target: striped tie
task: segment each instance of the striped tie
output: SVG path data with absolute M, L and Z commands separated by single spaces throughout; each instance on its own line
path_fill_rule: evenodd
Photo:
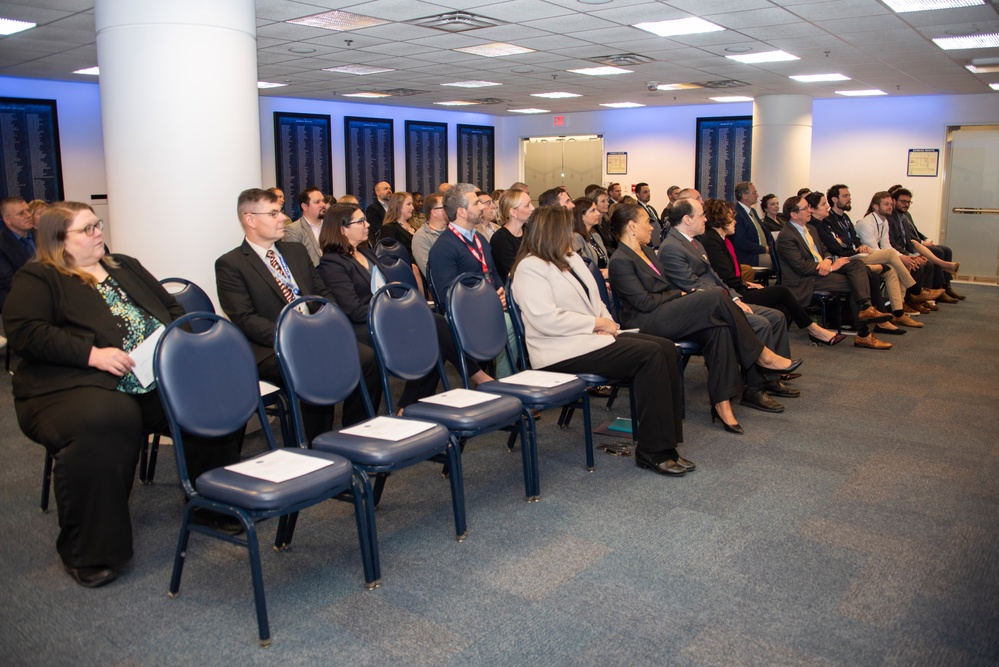
M 270 264 L 280 276 L 283 276 L 287 279 L 291 279 L 285 273 L 278 261 L 274 249 L 267 250 L 266 256 Z M 287 303 L 294 301 L 294 295 L 292 291 L 285 280 L 284 280 L 275 275 L 275 279 Z

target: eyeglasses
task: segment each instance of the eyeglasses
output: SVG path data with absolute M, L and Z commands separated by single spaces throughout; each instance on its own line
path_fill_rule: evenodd
M 104 224 L 103 220 L 98 220 L 97 223 L 91 224 L 79 229 L 66 230 L 66 233 L 81 232 L 85 234 L 86 236 L 91 237 L 94 235 L 95 230 L 103 230 Z
M 343 224 L 342 226 L 345 227 L 351 226 L 351 225 L 363 223 L 367 222 L 366 217 L 362 217 L 362 218 L 356 220 L 352 220 Z
M 806 206 L 805 208 L 795 208 L 793 212 L 802 213 L 811 209 L 810 208 Z
M 259 212 L 248 212 L 252 215 L 264 215 L 272 217 L 273 219 L 277 219 L 282 213 L 282 210 L 271 210 L 273 211 Z

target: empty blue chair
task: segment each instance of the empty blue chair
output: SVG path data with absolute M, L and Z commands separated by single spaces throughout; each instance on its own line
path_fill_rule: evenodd
M 264 463 L 288 457 L 323 467 L 277 483 L 224 468 L 210 469 L 194 481 L 189 478 L 185 460 L 185 439 L 190 436 L 209 438 L 224 436 L 239 430 L 254 413 L 264 423 L 267 417 L 259 392 L 256 364 L 249 343 L 236 327 L 215 314 L 188 314 L 171 324 L 158 342 L 154 357 L 154 373 L 171 432 L 181 483 L 188 497 L 180 531 L 169 590 L 170 597 L 177 597 L 191 531 L 197 532 L 244 547 L 248 550 L 260 641 L 263 646 L 271 643 L 255 524 L 264 519 L 281 516 L 274 547 L 279 550 L 291 543 L 297 512 L 332 497 L 353 502 L 366 582 L 370 588 L 378 584 L 377 559 L 373 556 L 374 521 L 364 473 L 356 469 L 349 460 L 334 454 L 295 448 L 279 449 L 270 430 L 263 428 L 269 451 L 250 460 Z M 190 522 L 194 509 L 209 510 L 237 518 L 246 530 L 243 538 L 232 536 Z M 199 319 L 209 319 L 211 326 L 200 333 L 185 331 L 182 327 Z
M 419 289 L 417 281 L 412 269 L 412 265 L 404 259 L 400 257 L 392 255 L 384 255 L 378 258 L 378 266 L 388 283 L 397 282 Z
M 343 312 L 329 301 L 318 297 L 302 297 L 285 307 L 276 324 L 275 349 L 291 404 L 296 437 L 301 446 L 310 446 L 315 450 L 337 454 L 348 459 L 367 474 L 384 474 L 428 460 L 446 462 L 449 467 L 455 528 L 458 541 L 464 540 L 467 533 L 460 449 L 446 428 L 435 423 L 431 428 L 396 441 L 334 431 L 321 434 L 310 443 L 306 443 L 298 400 L 320 406 L 337 404 L 359 388 L 370 418 L 375 416 L 363 379 L 353 326 Z M 305 314 L 298 308 L 303 304 L 318 306 L 314 313 Z M 351 428 L 360 430 L 374 425 L 370 419 Z M 413 421 L 394 417 L 380 417 L 379 420 Z M 377 542 L 373 551 L 377 559 Z
M 370 304 L 368 318 L 369 329 L 379 363 L 388 413 L 394 414 L 394 405 L 389 384 L 390 375 L 407 381 L 423 377 L 436 368 L 446 391 L 450 389 L 440 356 L 436 328 L 431 310 L 421 295 L 411 287 L 396 284 L 384 286 L 375 293 Z M 531 448 L 522 414 L 521 400 L 508 396 L 499 396 L 488 401 L 461 408 L 418 400 L 405 407 L 404 415 L 411 418 L 436 422 L 447 428 L 460 445 L 468 438 L 492 431 L 517 429 L 525 445 L 522 449 L 526 497 L 529 501 L 534 499 L 533 476 L 536 456 Z
M 376 258 L 380 260 L 386 257 L 395 257 L 401 259 L 408 265 L 412 265 L 413 261 L 410 253 L 397 239 L 391 238 L 381 238 L 375 245 L 374 250 Z

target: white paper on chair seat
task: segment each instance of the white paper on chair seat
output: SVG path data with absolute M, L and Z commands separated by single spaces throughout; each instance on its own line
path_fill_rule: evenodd
M 500 379 L 500 382 L 529 386 L 542 387 L 554 387 L 577 379 L 577 376 L 572 374 L 530 370 L 528 370 Z
M 458 408 L 469 407 L 500 398 L 500 395 L 458 388 L 447 391 L 443 393 L 420 399 L 419 402 L 423 402 L 448 406 Z
M 247 461 L 224 467 L 227 470 L 252 477 L 278 483 L 297 478 L 318 470 L 333 464 L 334 462 L 320 458 L 296 454 L 287 451 L 277 450 Z
M 390 441 L 399 441 L 411 437 L 435 427 L 436 424 L 422 421 L 385 417 L 377 417 L 340 431 L 341 433 Z

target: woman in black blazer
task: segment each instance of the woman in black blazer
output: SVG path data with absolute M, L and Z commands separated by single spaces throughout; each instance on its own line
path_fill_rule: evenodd
M 730 399 L 744 391 L 742 371 L 756 362 L 767 368 L 779 369 L 792 365 L 791 361 L 772 352 L 758 340 L 744 315 L 721 290 L 700 290 L 688 293 L 675 288 L 666 277 L 666 270 L 650 246 L 653 227 L 647 212 L 636 204 L 619 204 L 611 216 L 611 229 L 618 241 L 618 248 L 610 259 L 609 269 L 610 283 L 622 303 L 621 324 L 627 328 L 639 328 L 642 333 L 678 340 L 687 339 L 702 344 L 709 374 L 708 387 L 712 408 L 712 421 L 719 417 L 729 432 L 744 433 L 734 416 Z
M 359 246 L 366 241 L 369 227 L 363 211 L 354 204 L 337 204 L 329 208 L 323 218 L 319 241 L 323 253 L 317 270 L 337 303 L 351 321 L 359 341 L 372 345 L 367 322 L 369 306 L 374 292 L 386 282 L 379 269 L 373 251 Z M 398 405 L 402 407 L 436 392 L 438 373 L 434 371 L 423 378 L 407 382 Z M 457 368 L 459 361 L 446 320 L 440 315 L 434 314 L 441 354 Z M 469 360 L 470 379 L 477 384 L 493 379 L 473 361 Z
M 703 203 L 706 217 L 706 232 L 698 237 L 713 268 L 726 285 L 739 294 L 741 299 L 747 303 L 775 308 L 783 313 L 788 322 L 793 321 L 799 328 L 807 329 L 809 338 L 813 343 L 833 346 L 845 339 L 845 335 L 828 330 L 815 323 L 786 287 L 779 285 L 764 287 L 759 284 L 743 280 L 731 243 L 727 237 L 734 233 L 735 223 L 735 214 L 731 203 L 721 200 L 710 199 Z
M 160 327 L 184 315 L 183 309 L 135 259 L 121 255 L 105 255 L 101 222 L 87 204 L 60 201 L 43 212 L 36 235 L 37 255 L 15 277 L 3 314 L 10 344 L 21 359 L 12 382 L 18 423 L 29 438 L 44 445 L 55 461 L 53 473 L 60 528 L 57 547 L 67 572 L 82 586 L 95 587 L 110 583 L 132 555 L 132 535 L 128 504 L 144 430 L 163 430 L 167 424 L 155 387 L 144 388 L 131 370 L 135 365 L 128 353 Z M 238 461 L 237 435 L 209 443 L 195 440 L 186 451 L 192 481 L 205 470 Z

